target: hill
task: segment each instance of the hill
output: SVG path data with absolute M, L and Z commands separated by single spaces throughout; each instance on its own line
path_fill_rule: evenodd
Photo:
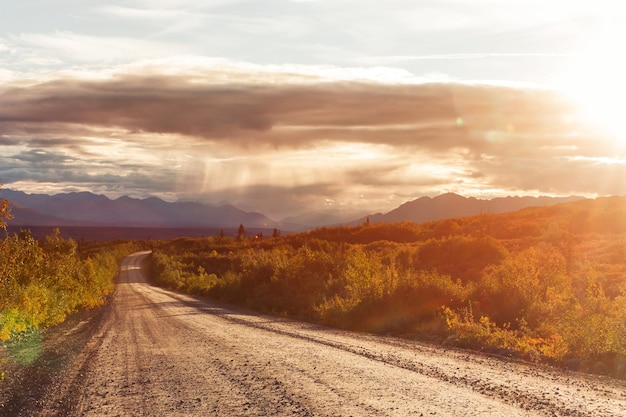
M 561 197 L 550 197 L 544 196 L 538 197 L 526 196 L 522 197 L 514 196 L 496 198 L 488 200 L 471 197 L 467 198 L 453 193 L 447 193 L 436 197 L 422 197 L 403 204 L 397 208 L 384 214 L 378 213 L 357 220 L 348 224 L 353 225 L 361 224 L 369 218 L 370 223 L 390 223 L 406 221 L 417 223 L 489 213 L 496 214 L 516 211 L 529 207 L 541 207 L 581 200 L 585 198 L 579 196 Z

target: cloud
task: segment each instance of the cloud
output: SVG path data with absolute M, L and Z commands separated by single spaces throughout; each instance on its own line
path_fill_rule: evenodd
M 22 189 L 32 191 L 41 191 L 45 189 L 51 189 L 57 192 L 72 190 L 86 190 L 103 192 L 109 195 L 114 194 L 128 194 L 138 196 L 144 196 L 148 194 L 172 191 L 176 189 L 176 173 L 166 167 L 158 170 L 150 169 L 150 164 L 144 162 L 119 160 L 112 158 L 107 160 L 100 155 L 90 156 L 75 154 L 66 149 L 56 150 L 52 148 L 44 149 L 27 149 L 14 154 L 0 157 L 0 182 L 17 189 Z
M 541 58 L 546 57 L 569 58 L 575 54 L 558 52 L 548 53 L 541 52 L 533 53 L 493 53 L 485 52 L 483 53 L 459 53 L 451 54 L 417 55 L 375 56 L 358 58 L 358 61 L 371 64 L 383 64 L 396 63 L 406 61 L 419 61 L 442 60 L 476 60 L 492 58 Z
M 622 163 L 614 163 L 609 157 L 599 162 L 593 159 L 577 158 L 543 157 L 545 158 L 510 158 L 499 160 L 494 158 L 481 164 L 489 184 L 493 186 L 512 188 L 525 192 L 538 192 L 547 194 L 622 195 L 626 193 L 626 184 L 624 180 L 626 176 L 626 166 Z
M 139 8 L 127 7 L 116 5 L 108 5 L 97 8 L 96 10 L 101 13 L 123 18 L 138 19 L 170 20 L 178 19 L 192 16 L 194 14 L 181 9 L 149 8 Z
M 518 0 L 379 1 L 369 0 L 264 1 L 262 8 L 250 1 L 132 0 L 116 5 L 87 1 L 68 5 L 42 3 L 36 12 L 19 2 L 3 16 L 0 51 L 0 183 L 27 191 L 89 190 L 106 194 L 228 201 L 259 210 L 276 219 L 329 206 L 389 210 L 407 200 L 448 191 L 483 197 L 487 194 L 626 194 L 626 149 L 578 121 L 577 110 L 557 92 L 536 87 L 571 69 L 572 59 L 589 57 L 576 49 L 613 19 L 602 17 L 610 0 L 589 4 Z
M 71 158 L 68 158 L 64 155 L 50 152 L 46 150 L 42 149 L 33 149 L 31 150 L 25 151 L 13 156 L 13 159 L 19 162 L 26 162 L 35 164 L 48 165 L 54 165 L 56 166 L 71 162 Z
M 126 62 L 130 59 L 139 60 L 143 59 L 161 57 L 166 49 L 170 55 L 182 55 L 189 53 L 190 49 L 180 44 L 164 41 L 157 41 L 119 36 L 95 36 L 76 33 L 68 31 L 55 31 L 51 33 L 23 33 L 11 35 L 8 40 L 13 46 L 16 62 L 25 61 L 42 65 L 57 65 L 64 61 L 75 62 L 87 62 L 110 63 Z
M 289 147 L 311 146 L 320 140 L 377 143 L 435 149 L 459 146 L 480 150 L 500 146 L 497 142 L 518 135 L 528 140 L 540 140 L 547 135 L 566 135 L 573 129 L 566 121 L 570 111 L 556 93 L 498 87 L 449 84 L 396 85 L 359 82 L 321 82 L 308 85 L 228 84 L 206 85 L 181 75 L 126 75 L 103 80 L 55 80 L 24 87 L 8 87 L 3 90 L 0 106 L 0 134 L 19 134 L 27 127 L 34 129 L 46 125 L 67 126 L 71 129 L 89 127 L 153 133 L 177 134 L 231 144 Z
M 610 162 L 624 159 L 624 151 L 578 122 L 575 109 L 556 91 L 482 84 L 385 82 L 360 78 L 365 72 L 341 70 L 335 77 L 331 68 L 309 68 L 301 73 L 288 66 L 263 68 L 221 61 L 191 60 L 177 65 L 136 64 L 98 74 L 65 72 L 39 79 L 25 79 L 0 88 L 0 180 L 8 185 L 32 190 L 51 187 L 96 190 L 109 195 L 156 196 L 231 202 L 258 209 L 274 219 L 327 207 L 329 199 L 338 207 L 391 209 L 409 199 L 449 191 L 480 196 L 493 190 L 513 194 L 626 193 L 625 164 Z

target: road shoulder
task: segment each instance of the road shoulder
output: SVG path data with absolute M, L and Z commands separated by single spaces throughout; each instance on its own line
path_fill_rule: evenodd
M 80 385 L 84 367 L 88 365 L 88 353 L 86 348 L 106 315 L 111 299 L 104 306 L 89 310 L 82 310 L 68 317 L 63 323 L 41 330 L 32 331 L 17 340 L 0 347 L 0 372 L 4 372 L 4 380 L 0 381 L 0 416 L 12 417 L 41 415 L 47 409 L 46 415 L 64 416 L 71 409 L 73 401 L 72 397 L 78 390 L 72 388 Z

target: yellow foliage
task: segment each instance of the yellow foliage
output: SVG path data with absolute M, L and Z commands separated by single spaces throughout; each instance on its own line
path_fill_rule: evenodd
M 152 264 L 161 283 L 175 289 L 203 293 L 272 313 L 355 329 L 386 333 L 413 334 L 428 328 L 434 338 L 482 349 L 501 349 L 536 359 L 562 360 L 572 358 L 592 360 L 601 356 L 626 355 L 626 272 L 624 236 L 616 233 L 626 231 L 626 198 L 551 207 L 533 208 L 510 214 L 477 216 L 422 224 L 402 223 L 320 228 L 314 231 L 265 240 L 187 239 L 164 244 L 162 253 L 155 251 Z
M 15 334 L 34 328 L 55 324 L 64 320 L 67 315 L 83 307 L 89 308 L 102 304 L 104 296 L 113 291 L 113 280 L 117 273 L 117 260 L 131 248 L 120 244 L 120 252 L 112 246 L 96 254 L 91 258 L 81 260 L 77 252 L 77 244 L 72 240 L 63 239 L 57 231 L 41 245 L 27 233 L 6 237 L 0 243 L 0 257 L 3 261 L 0 265 L 0 340 L 7 340 Z

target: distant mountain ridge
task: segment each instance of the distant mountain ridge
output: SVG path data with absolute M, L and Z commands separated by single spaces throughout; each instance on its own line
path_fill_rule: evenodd
M 501 197 L 488 200 L 479 199 L 472 197 L 465 197 L 452 193 L 447 193 L 434 197 L 424 197 L 402 204 L 397 208 L 384 214 L 377 213 L 350 223 L 354 225 L 361 224 L 369 219 L 370 223 L 390 223 L 404 221 L 419 223 L 438 220 L 490 213 L 494 214 L 517 211 L 529 207 L 536 207 L 547 206 L 583 200 L 585 198 L 580 196 L 558 197 L 552 197 L 542 196 L 538 197 L 526 196 L 521 197 L 517 196 Z
M 114 226 L 179 228 L 194 227 L 234 227 L 244 223 L 247 227 L 270 228 L 277 226 L 275 222 L 260 213 L 243 211 L 231 205 L 216 206 L 193 202 L 169 202 L 153 197 L 142 199 L 137 199 L 125 196 L 112 200 L 105 196 L 85 192 L 50 195 L 40 194 L 27 194 L 23 192 L 6 189 L 0 195 L 12 203 L 14 219 L 10 220 L 12 225 L 37 226 Z
M 408 221 L 418 223 L 488 213 L 500 213 L 516 211 L 528 207 L 546 206 L 582 200 L 584 197 L 505 197 L 485 200 L 449 193 L 434 197 L 422 197 L 406 203 L 384 214 L 378 213 L 363 217 L 353 221 L 347 221 L 330 212 L 311 212 L 276 222 L 258 212 L 242 210 L 230 204 L 215 205 L 195 202 L 168 202 L 155 197 L 140 199 L 125 196 L 115 199 L 87 192 L 80 192 L 51 195 L 41 194 L 29 194 L 19 191 L 3 189 L 0 196 L 11 201 L 14 218 L 9 223 L 13 226 L 38 226 L 135 227 L 158 228 L 234 228 L 243 223 L 246 228 L 279 229 L 283 231 L 300 231 L 335 224 L 359 225 L 368 219 L 371 223 Z
M 14 218 L 7 222 L 11 225 L 22 226 L 28 225 L 29 226 L 48 226 L 52 227 L 69 226 L 80 226 L 81 222 L 74 221 L 45 214 L 38 211 L 13 202 L 11 202 L 11 213 Z M 5 192 L 3 191 L 0 197 L 4 197 Z

